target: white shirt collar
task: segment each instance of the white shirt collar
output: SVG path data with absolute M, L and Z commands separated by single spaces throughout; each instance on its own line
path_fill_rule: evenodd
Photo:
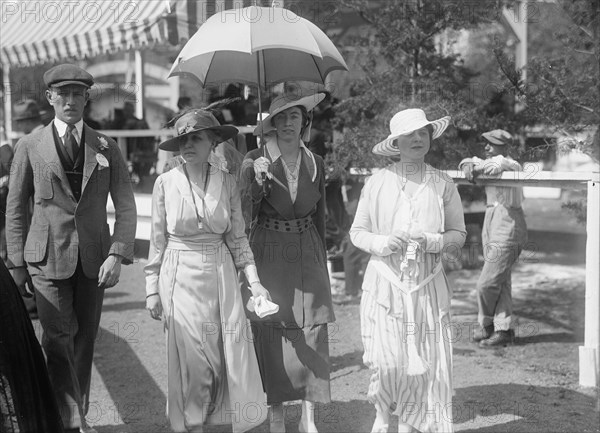
M 55 117 L 54 120 L 54 125 L 58 133 L 59 137 L 63 138 L 66 132 L 67 127 L 67 123 Z M 77 133 L 75 136 L 78 145 L 81 141 L 82 134 L 83 128 L 83 119 L 82 119 L 76 123 L 75 126 Z
M 281 157 L 281 152 L 277 144 L 276 138 L 267 141 L 266 144 L 267 150 L 273 162 L 274 162 Z M 317 168 L 315 159 L 313 154 L 304 144 L 302 140 L 300 140 L 300 149 L 305 152 L 313 167 L 312 176 L 312 182 L 314 182 L 316 178 Z

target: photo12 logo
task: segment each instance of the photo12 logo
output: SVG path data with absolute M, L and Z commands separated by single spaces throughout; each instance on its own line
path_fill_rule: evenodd
M 137 23 L 140 18 L 142 1 L 103 1 L 99 0 L 69 1 L 7 1 L 3 0 L 0 4 L 0 23 L 4 24 L 17 17 L 22 24 L 34 22 L 39 23 L 43 22 L 50 23 L 104 23 L 109 22 L 117 24 Z

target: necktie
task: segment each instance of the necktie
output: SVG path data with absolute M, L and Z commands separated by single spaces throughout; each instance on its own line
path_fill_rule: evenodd
M 74 165 L 77 159 L 78 153 L 79 148 L 75 136 L 73 135 L 73 131 L 75 128 L 75 126 L 71 124 L 68 124 L 66 132 L 64 136 L 64 143 L 68 154 L 72 162 Z

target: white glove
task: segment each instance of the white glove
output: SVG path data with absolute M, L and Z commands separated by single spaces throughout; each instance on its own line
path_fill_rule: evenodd
M 268 179 L 272 179 L 272 173 L 269 172 L 269 168 L 270 164 L 269 160 L 265 157 L 260 157 L 254 161 L 253 166 L 255 175 L 255 179 L 258 184 L 262 186 L 263 180 L 263 173 Z

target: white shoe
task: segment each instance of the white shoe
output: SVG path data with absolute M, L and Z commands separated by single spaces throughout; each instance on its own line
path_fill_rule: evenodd
M 98 433 L 97 430 L 91 427 L 87 426 L 88 427 L 80 427 L 80 433 Z

